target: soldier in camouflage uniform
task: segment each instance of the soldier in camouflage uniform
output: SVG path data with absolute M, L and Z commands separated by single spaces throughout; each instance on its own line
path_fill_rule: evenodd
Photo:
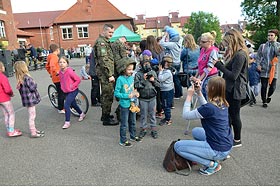
M 125 44 L 126 40 L 126 38 L 127 37 L 123 36 L 118 39 L 112 44 L 112 48 L 114 56 L 115 64 L 115 75 L 117 75 L 116 78 L 120 75 L 120 66 L 121 68 L 124 63 L 125 65 L 125 61 L 124 58 L 127 57 L 127 52 Z
M 109 24 L 105 24 L 103 28 L 103 32 L 102 33 L 97 39 L 94 45 L 95 54 L 96 68 L 96 72 L 99 78 L 101 85 L 101 100 L 102 114 L 101 121 L 103 121 L 103 125 L 118 125 L 118 121 L 114 119 L 113 115 L 110 115 L 114 96 L 114 85 L 115 81 L 114 72 L 114 57 L 110 42 L 109 40 L 112 36 L 114 32 L 114 28 L 113 25 Z

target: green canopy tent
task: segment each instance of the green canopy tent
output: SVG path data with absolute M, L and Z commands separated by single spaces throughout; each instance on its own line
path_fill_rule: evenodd
M 125 36 L 128 42 L 140 42 L 141 40 L 141 39 L 140 35 L 136 34 L 130 30 L 125 26 L 123 24 L 119 26 L 115 31 L 111 39 L 109 40 L 112 42 L 113 42 L 122 36 Z

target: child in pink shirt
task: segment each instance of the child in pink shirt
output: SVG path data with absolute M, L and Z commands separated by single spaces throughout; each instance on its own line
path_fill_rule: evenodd
M 13 106 L 11 102 L 11 97 L 14 96 L 13 92 L 9 83 L 8 79 L 4 74 L 3 72 L 5 72 L 5 68 L 2 62 L 0 62 L 0 108 L 2 109 L 4 116 L 5 123 L 7 131 L 7 136 L 12 137 L 14 137 L 22 135 L 22 133 L 19 129 L 15 129 L 14 127 L 15 117 Z
M 65 123 L 62 128 L 66 129 L 70 127 L 70 116 L 71 114 L 70 107 L 73 107 L 80 115 L 78 121 L 82 121 L 85 117 L 85 115 L 77 104 L 75 98 L 77 96 L 78 92 L 78 87 L 81 81 L 80 77 L 74 72 L 72 68 L 68 67 L 69 65 L 69 60 L 65 57 L 64 56 L 60 58 L 59 62 L 60 70 L 59 75 L 61 87 L 62 91 L 65 93 L 66 97 L 64 106 L 65 110 Z

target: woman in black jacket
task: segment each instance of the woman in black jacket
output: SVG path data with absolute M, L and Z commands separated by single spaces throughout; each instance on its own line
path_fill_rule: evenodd
M 226 62 L 225 65 L 220 61 L 216 61 L 215 65 L 219 70 L 223 72 L 223 77 L 226 81 L 226 98 L 229 104 L 229 118 L 230 124 L 233 127 L 234 135 L 233 147 L 238 147 L 242 146 L 241 139 L 241 132 L 242 124 L 240 116 L 241 100 L 246 98 L 246 87 L 248 80 L 248 50 L 246 46 L 245 42 L 240 32 L 235 29 L 230 29 L 232 30 L 227 31 L 224 36 L 222 41 L 224 46 L 226 47 L 226 51 L 224 57 Z

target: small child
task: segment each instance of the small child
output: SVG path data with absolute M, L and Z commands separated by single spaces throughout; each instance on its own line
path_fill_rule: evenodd
M 7 128 L 7 136 L 10 137 L 14 137 L 22 135 L 22 133 L 19 129 L 15 129 L 14 127 L 15 117 L 13 106 L 11 101 L 11 97 L 15 96 L 14 95 L 8 79 L 4 74 L 5 70 L 5 68 L 2 62 L 0 60 L 0 107 L 2 110 L 4 115 L 6 130 Z
M 62 91 L 66 94 L 65 105 L 64 103 L 65 113 L 65 123 L 62 128 L 67 129 L 71 126 L 70 121 L 70 116 L 71 114 L 70 107 L 73 107 L 80 115 L 79 119 L 78 120 L 79 122 L 84 120 L 85 116 L 85 115 L 77 104 L 75 98 L 77 96 L 78 92 L 78 87 L 81 81 L 80 77 L 73 71 L 73 69 L 68 67 L 69 65 L 69 60 L 64 56 L 60 58 L 59 62 L 60 70 L 59 75 L 61 86 Z
M 60 49 L 58 45 L 56 44 L 52 44 L 50 45 L 50 49 L 51 53 L 50 53 L 47 58 L 46 69 L 50 75 L 51 78 L 56 87 L 58 95 L 58 113 L 63 114 L 65 113 L 64 108 L 64 101 L 65 97 L 63 92 L 61 89 L 60 80 L 58 74 L 60 69 L 59 66 L 58 62 L 59 60 Z
M 249 64 L 248 72 L 249 78 L 249 84 L 255 95 L 256 96 L 258 96 L 260 89 L 260 72 L 258 70 L 257 66 L 258 66 L 255 60 L 256 60 L 256 55 L 252 53 L 248 56 L 250 57 Z M 250 103 L 251 108 L 254 104 L 256 104 L 256 101 L 254 101 Z
M 90 74 L 89 76 L 89 71 L 90 65 L 88 62 L 86 65 L 82 66 L 82 70 L 81 68 L 80 74 L 83 80 L 90 80 L 91 78 Z
M 127 141 L 126 134 L 127 125 L 128 127 L 130 135 L 130 140 L 136 142 L 141 142 L 141 139 L 136 136 L 136 112 L 135 112 L 130 109 L 133 102 L 134 105 L 135 98 L 139 97 L 139 93 L 135 91 L 134 90 L 134 80 L 132 75 L 136 63 L 131 59 L 127 58 L 126 66 L 124 68 L 120 69 L 120 72 L 124 72 L 119 76 L 117 80 L 115 89 L 114 94 L 119 100 L 120 114 L 120 119 L 121 123 L 120 128 L 120 140 L 119 145 L 127 147 L 131 147 L 132 145 L 131 143 Z
M 173 73 L 172 75 L 171 69 L 173 61 L 173 60 L 172 56 L 168 55 L 165 55 L 163 59 L 163 61 L 162 65 L 159 66 L 159 76 L 158 76 L 160 83 L 161 97 L 165 118 L 160 121 L 159 125 L 170 125 L 172 124 L 171 117 L 171 109 L 173 100 L 174 92 Z
M 37 85 L 30 75 L 26 63 L 23 61 L 17 61 L 14 66 L 17 82 L 17 89 L 18 89 L 21 96 L 22 103 L 23 107 L 27 107 L 27 108 L 29 115 L 29 126 L 31 134 L 31 138 L 37 138 L 44 137 L 44 131 L 40 131 L 36 129 L 35 123 L 36 113 L 36 109 L 35 107 L 41 100 L 39 93 L 37 90 Z
M 148 121 L 151 127 L 151 133 L 152 137 L 156 139 L 158 136 L 156 124 L 156 119 L 155 115 L 156 111 L 156 100 L 157 92 L 156 87 L 157 87 L 161 86 L 158 80 L 156 72 L 152 70 L 151 65 L 149 60 L 144 60 L 140 62 L 141 66 L 141 70 L 136 73 L 134 85 L 138 92 L 139 92 L 140 114 L 140 125 L 141 131 L 140 129 L 139 137 L 142 138 L 147 134 L 147 118 L 149 118 Z
M 169 33 L 168 34 L 169 42 L 178 42 L 180 38 L 179 33 L 177 30 L 169 26 L 165 26 L 163 30 L 163 32 Z

